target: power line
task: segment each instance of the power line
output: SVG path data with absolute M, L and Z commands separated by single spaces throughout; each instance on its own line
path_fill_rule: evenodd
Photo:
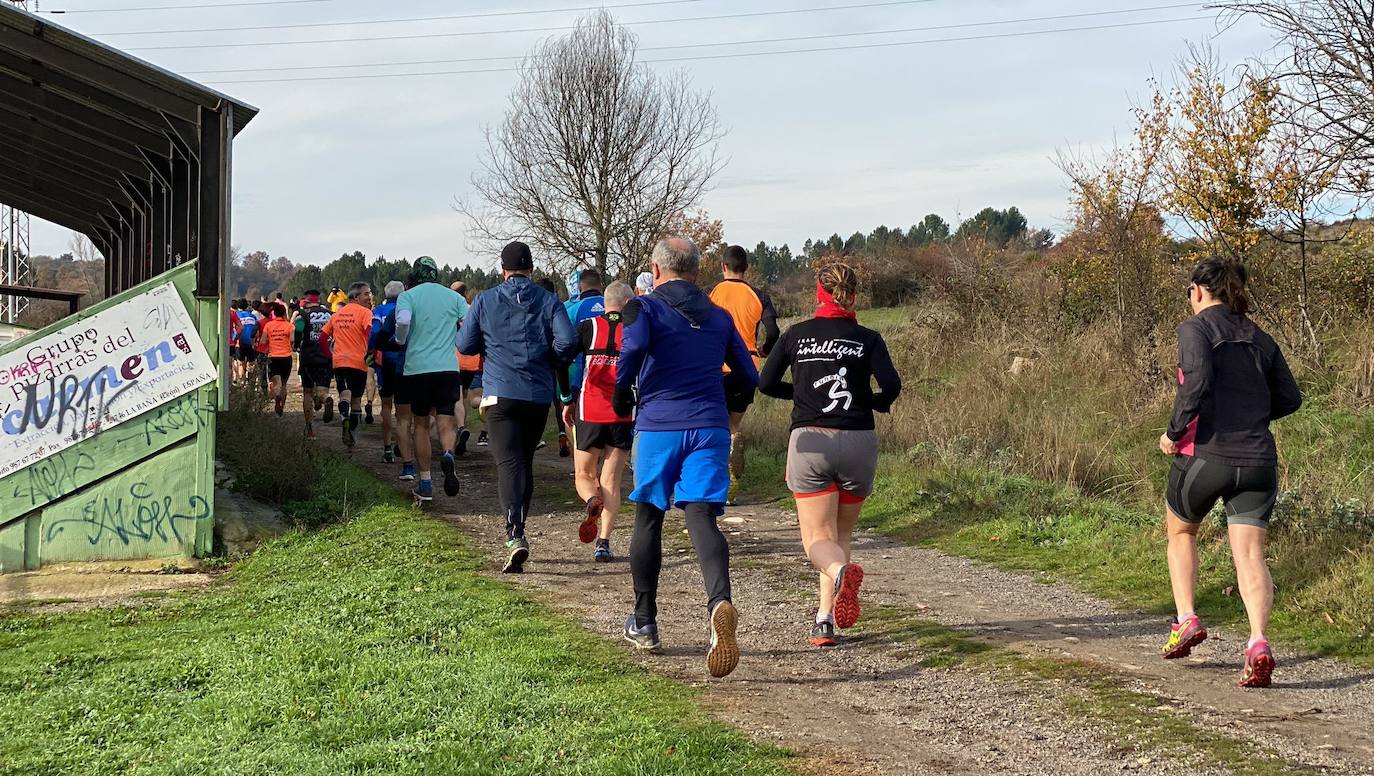
M 127 7 L 103 9 L 74 9 L 42 10 L 37 13 L 49 14 L 104 13 L 198 9 L 204 9 L 261 6 L 296 5 L 310 3 L 333 2 L 337 0 L 242 0 L 242 1 L 194 4 L 139 7 Z
M 616 9 L 688 4 L 704 2 L 706 0 L 652 0 L 611 5 L 588 5 L 572 7 L 532 10 L 500 11 L 438 16 L 347 21 L 301 23 L 296 24 L 164 30 L 152 30 L 100 33 L 92 35 L 98 37 L 200 33 L 211 33 L 319 28 L 367 25 L 430 22 L 535 15 L 542 15 L 603 9 L 612 10 Z M 316 3 L 324 0 L 309 0 Z
M 1207 3 L 1191 2 L 1126 9 L 1087 12 L 982 22 L 973 22 L 860 32 L 836 33 L 764 39 L 640 47 L 641 52 L 798 42 L 813 40 L 860 37 L 982 27 L 1116 15 L 1185 8 L 1205 8 Z M 188 75 L 284 72 L 411 66 L 437 65 L 524 60 L 525 55 L 450 59 L 418 60 L 411 61 L 297 66 L 243 68 L 184 71 Z
M 844 46 L 806 48 L 760 52 L 738 52 L 723 54 L 643 60 L 644 64 L 683 62 L 859 50 L 1037 36 L 1066 33 L 1096 31 L 1195 21 L 1200 17 L 1188 17 L 1033 31 L 1027 31 L 895 42 L 859 44 Z M 246 84 L 267 84 L 322 81 L 339 81 L 495 73 L 519 72 L 519 67 L 402 73 L 366 74 L 268 79 L 214 80 L 215 85 Z
M 405 35 L 290 41 L 262 41 L 216 44 L 195 44 L 140 47 L 127 49 L 133 51 L 183 50 L 196 49 L 307 45 L 314 44 L 349 43 L 465 37 L 534 32 L 555 32 L 573 30 L 576 26 L 563 26 Z M 940 0 L 885 0 L 879 2 L 772 11 L 763 11 L 678 18 L 623 22 L 621 26 L 636 26 L 700 21 L 710 21 L 847 10 L 899 6 L 938 2 Z

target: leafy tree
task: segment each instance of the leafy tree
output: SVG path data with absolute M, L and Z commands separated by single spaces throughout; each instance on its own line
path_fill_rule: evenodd
M 954 237 L 959 240 L 982 239 L 999 248 L 1005 248 L 1008 243 L 1025 235 L 1028 227 L 1027 220 L 1015 206 L 1000 211 L 990 207 L 984 209 L 971 218 L 962 223 Z
M 923 247 L 930 244 L 948 240 L 951 232 L 949 224 L 940 216 L 934 213 L 926 215 L 921 222 L 911 227 L 907 233 L 907 241 L 916 247 Z

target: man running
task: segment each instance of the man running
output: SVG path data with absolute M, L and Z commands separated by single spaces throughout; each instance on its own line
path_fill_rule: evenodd
M 268 357 L 269 397 L 274 403 L 274 413 L 279 416 L 283 414 L 286 396 L 286 383 L 289 379 L 292 368 L 292 351 L 294 328 L 286 319 L 287 313 L 285 305 L 280 302 L 269 304 L 270 315 L 260 328 L 258 337 Z
M 605 307 L 602 289 L 603 279 L 596 269 L 585 269 L 577 272 L 578 295 L 564 304 L 574 329 L 583 321 L 599 317 L 605 313 Z M 583 364 L 581 359 L 576 359 L 570 367 L 569 372 L 572 388 L 575 393 L 581 386 Z M 565 450 L 570 454 L 572 448 L 567 439 L 567 432 L 560 435 L 560 456 L 566 457 Z M 564 423 L 565 427 L 575 435 L 576 429 L 572 424 Z M 560 409 L 566 419 L 568 415 L 565 406 Z
M 621 311 L 634 294 L 628 285 L 617 280 L 605 290 L 603 315 L 583 319 L 576 325 L 581 356 L 570 371 L 581 385 L 574 389 L 567 374 L 560 372 L 560 390 L 563 394 L 565 423 L 575 430 L 574 474 L 576 491 L 586 504 L 586 518 L 579 529 L 579 539 L 584 543 L 595 542 L 593 559 L 602 563 L 613 560 L 609 539 L 621 501 L 621 480 L 634 437 L 634 416 L 619 416 L 612 408 L 617 366 L 623 333 Z
M 413 443 L 419 478 L 413 493 L 421 501 L 430 501 L 434 497 L 431 473 L 431 412 L 435 412 L 442 449 L 440 461 L 444 477 L 444 493 L 450 497 L 456 496 L 461 488 L 456 474 L 455 447 L 457 431 L 454 414 L 460 391 L 459 365 L 455 348 L 455 332 L 469 310 L 464 298 L 438 282 L 438 269 L 434 259 L 423 255 L 414 264 L 415 286 L 403 292 L 397 302 L 396 313 L 395 342 L 406 347 L 404 370 L 414 422 Z
M 247 299 L 239 299 L 236 304 L 238 317 L 241 324 L 241 329 L 238 352 L 236 354 L 236 368 L 239 380 L 251 384 L 252 368 L 256 362 L 257 354 L 254 348 L 254 342 L 258 325 L 258 318 L 253 312 Z
M 754 366 L 758 369 L 760 356 L 767 356 L 779 338 L 780 334 L 772 301 L 766 293 L 750 285 L 744 278 L 748 270 L 748 253 L 742 246 L 734 245 L 728 247 L 721 267 L 724 280 L 714 287 L 710 295 L 711 301 L 729 313 L 742 339 L 750 349 Z M 730 471 L 731 485 L 728 503 L 734 505 L 739 480 L 743 477 L 744 461 L 744 448 L 741 434 L 744 415 L 754 398 L 754 390 L 727 395 L 731 440 Z M 764 331 L 760 337 L 760 325 Z
M 362 397 L 366 384 L 368 347 L 372 322 L 372 292 L 367 283 L 355 282 L 348 288 L 347 301 L 331 318 L 321 331 L 327 339 L 321 338 L 320 348 L 330 355 L 339 399 L 338 404 L 344 445 L 351 450 L 355 443 L 354 433 L 361 420 L 361 409 L 354 405 L 354 400 Z
M 397 299 L 406 287 L 400 280 L 392 280 L 384 288 L 384 302 L 373 309 L 372 330 L 368 351 L 374 353 L 373 364 L 376 389 L 380 402 L 383 448 L 383 462 L 391 463 L 395 460 L 393 411 L 395 397 L 402 373 L 397 368 L 403 364 L 403 351 L 387 351 L 383 348 L 394 332 L 394 325 L 383 340 L 384 323 L 389 316 L 394 317 Z M 370 403 L 366 414 L 370 414 Z
M 328 396 L 329 384 L 332 373 L 331 360 L 326 348 L 321 348 L 321 341 L 328 341 L 323 329 L 332 317 L 328 309 L 320 304 L 320 293 L 316 290 L 307 290 L 302 301 L 303 305 L 298 318 L 301 325 L 296 329 L 296 349 L 300 356 L 299 371 L 302 388 L 302 406 L 305 426 L 304 433 L 307 439 L 312 440 L 316 438 L 313 426 L 313 413 L 323 406 L 326 423 L 332 418 L 333 400 Z
M 508 558 L 503 572 L 521 573 L 531 550 L 524 531 L 533 492 L 533 458 L 555 396 L 555 369 L 565 369 L 576 349 L 575 332 L 557 298 L 532 282 L 533 260 L 528 245 L 513 241 L 500 252 L 504 283 L 479 295 L 459 335 L 459 350 L 465 355 L 482 355 L 487 419 L 497 468 L 499 492 L 506 517 Z
M 706 662 L 712 676 L 723 677 L 735 669 L 740 657 L 735 635 L 738 615 L 731 601 L 728 543 L 716 525 L 729 491 L 730 426 L 726 400 L 728 382 L 730 391 L 754 391 L 758 381 L 755 365 L 729 314 L 715 305 L 695 283 L 700 267 L 700 251 L 689 239 L 671 238 L 658 242 L 650 259 L 656 290 L 627 304 L 622 314 L 625 328 L 617 371 L 613 410 L 620 417 L 636 414 L 635 488 L 629 498 L 638 505 L 630 552 L 636 611 L 626 620 L 623 636 L 641 650 L 657 650 L 660 644 L 656 624 L 656 595 L 662 560 L 662 527 L 666 511 L 673 506 L 684 509 L 686 525 L 701 567 L 708 600 L 711 643 Z M 722 366 L 730 366 L 730 372 L 722 378 Z

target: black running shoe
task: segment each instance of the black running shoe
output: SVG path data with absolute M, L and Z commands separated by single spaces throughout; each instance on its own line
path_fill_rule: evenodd
M 467 451 L 468 442 L 471 435 L 467 428 L 460 428 L 457 436 L 456 455 L 463 456 Z
M 324 407 L 322 419 L 322 422 L 327 424 L 331 422 L 334 416 L 334 403 L 332 397 L 326 397 L 324 400 Z
M 631 615 L 626 620 L 623 631 L 624 639 L 634 645 L 637 649 L 648 652 L 658 651 L 661 647 L 656 624 L 649 624 L 642 627 L 637 626 L 635 616 Z
M 385 446 L 383 452 L 382 459 L 384 463 L 393 463 L 395 459 L 393 451 L 391 446 Z
M 372 401 L 365 404 L 365 409 L 364 422 L 367 424 L 374 424 L 373 405 Z
M 480 429 L 476 444 L 480 447 L 487 447 L 489 443 L 488 431 Z
M 810 644 L 819 647 L 827 647 L 837 645 L 833 623 L 827 621 L 816 623 L 812 628 L 809 640 Z
M 460 484 L 456 474 L 455 465 L 455 461 L 453 453 L 446 451 L 440 459 L 441 468 L 444 475 L 444 491 L 447 496 L 452 497 L 458 495 L 460 488 Z
M 502 570 L 503 573 L 522 573 L 524 564 L 528 559 L 530 550 L 528 540 L 522 537 L 517 539 L 511 539 L 506 542 L 506 546 L 508 553 L 508 559 Z

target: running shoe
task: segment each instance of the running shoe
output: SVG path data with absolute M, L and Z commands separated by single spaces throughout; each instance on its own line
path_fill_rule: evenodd
M 726 505 L 731 507 L 738 506 L 737 496 L 738 494 L 738 482 L 732 473 L 726 501 Z
M 412 481 L 416 479 L 416 470 L 414 462 L 403 462 L 400 474 L 398 475 L 398 479 L 402 481 Z
M 456 455 L 461 456 L 465 455 L 467 451 L 468 442 L 471 435 L 467 428 L 460 428 L 457 436 Z
M 479 433 L 476 444 L 480 447 L 487 447 L 489 444 L 488 432 L 485 430 L 480 430 Z
M 285 399 L 285 395 L 279 395 L 274 402 L 274 411 L 277 416 L 282 416 L 284 412 Z
M 341 416 L 342 440 L 344 445 L 350 449 L 354 447 L 355 443 L 355 439 L 351 422 L 349 417 Z
M 1171 630 L 1169 638 L 1161 651 L 1164 659 L 1177 659 L 1189 656 L 1193 647 L 1197 646 L 1207 639 L 1208 634 L 1197 615 L 1193 613 L 1182 622 L 1175 622 L 1171 624 Z
M 728 675 L 737 667 L 740 655 L 736 639 L 736 631 L 738 620 L 737 610 L 730 601 L 721 601 L 712 609 L 710 619 L 710 647 L 707 657 L 708 672 L 715 678 L 721 678 Z
M 827 647 L 836 645 L 836 641 L 834 625 L 829 621 L 823 621 L 814 624 L 809 639 L 810 644 L 817 647 Z
M 1245 651 L 1245 660 L 1242 678 L 1238 686 L 1245 688 L 1265 688 L 1270 686 L 1272 674 L 1276 664 L 1273 654 L 1266 639 L 1257 642 Z
M 324 408 L 322 417 L 322 421 L 326 424 L 330 423 L 334 416 L 334 403 L 332 397 L 326 397 L 324 400 Z
M 635 616 L 631 615 L 626 620 L 623 631 L 623 638 L 632 644 L 639 650 L 647 652 L 657 652 L 661 647 L 656 624 L 648 624 L 641 627 L 637 625 Z
M 460 490 L 460 484 L 455 471 L 455 461 L 454 454 L 446 450 L 440 460 L 440 464 L 444 475 L 444 492 L 449 497 L 457 496 Z
M 541 450 L 547 447 L 547 442 L 541 439 L 537 444 L 535 450 Z
M 372 401 L 365 404 L 365 411 L 364 420 L 366 424 L 374 424 L 373 405 Z
M 593 558 L 595 562 L 602 563 L 607 563 L 614 560 L 614 556 L 611 550 L 608 539 L 598 539 L 596 540 Z
M 417 484 L 412 493 L 420 502 L 428 502 L 433 500 L 433 485 L 432 480 L 420 480 Z
M 599 529 L 599 520 L 604 508 L 604 501 L 599 491 L 588 500 L 586 504 L 584 521 L 580 524 L 578 531 L 579 540 L 583 543 L 592 543 L 597 537 Z
M 306 423 L 304 431 L 304 436 L 307 441 L 316 441 L 316 434 L 311 423 Z
M 323 404 L 323 399 L 318 396 L 313 396 L 313 409 L 317 412 L 321 411 Z
M 834 586 L 835 595 L 834 610 L 835 626 L 842 630 L 852 627 L 860 617 L 861 611 L 858 595 L 864 576 L 863 568 L 857 564 L 851 563 L 843 565 L 836 578 Z
M 382 457 L 383 463 L 394 463 L 394 454 L 391 446 L 385 446 Z
M 509 539 L 505 545 L 508 552 L 508 559 L 502 570 L 503 573 L 523 573 L 523 567 L 529 556 L 529 544 L 526 538 Z
M 558 441 L 559 447 L 559 457 L 566 458 L 571 456 L 571 446 L 569 438 L 566 432 L 560 432 Z

